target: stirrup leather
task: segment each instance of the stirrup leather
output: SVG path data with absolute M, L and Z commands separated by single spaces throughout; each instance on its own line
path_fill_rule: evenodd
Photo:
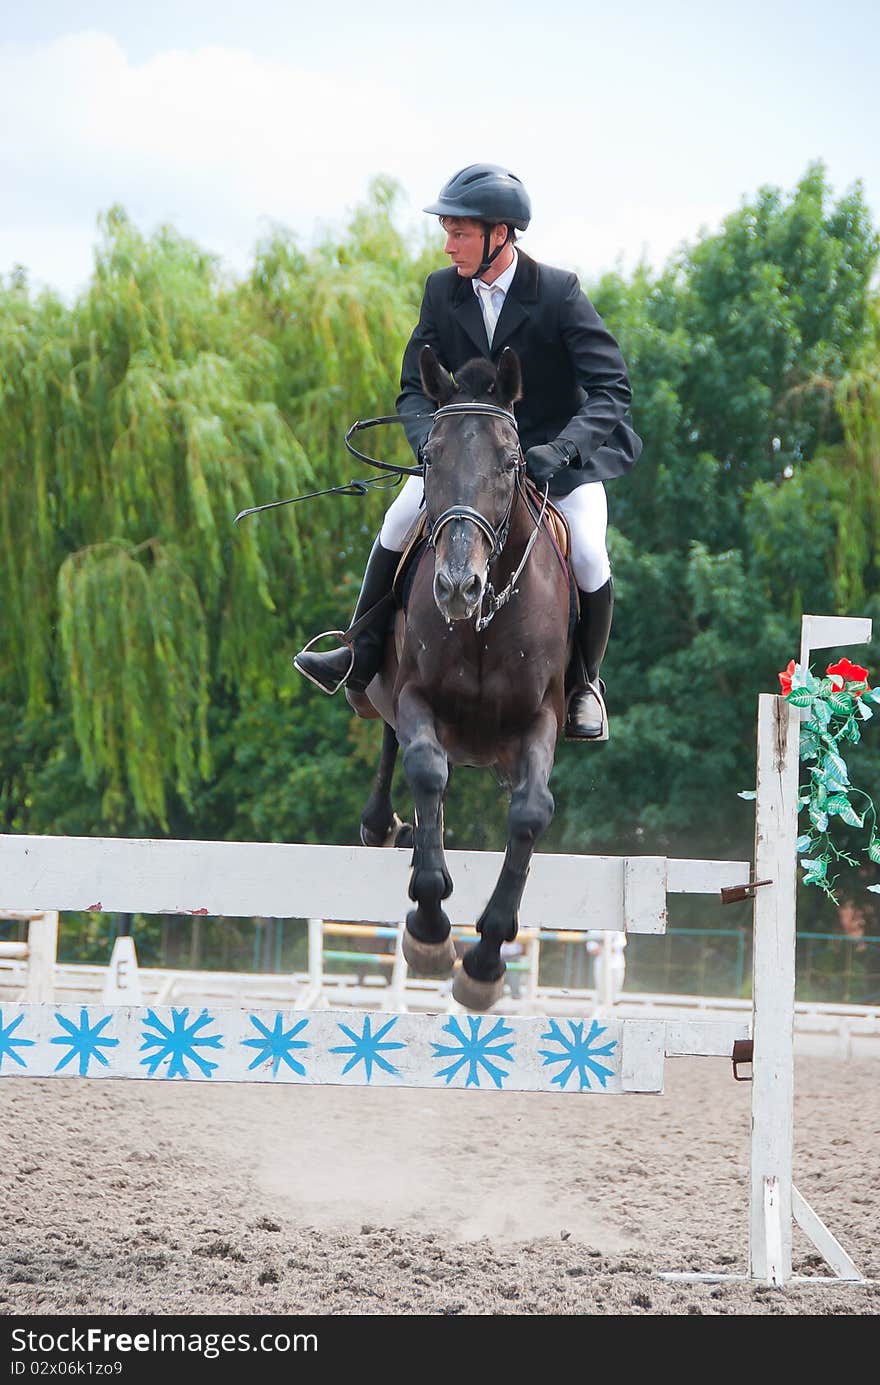
M 294 657 L 293 663 L 297 670 L 325 694 L 329 696 L 335 695 L 347 682 L 353 670 L 355 662 L 355 655 L 353 646 L 345 642 L 345 636 L 347 632 L 340 630 L 332 630 L 315 635 Z M 327 688 L 297 662 L 301 655 L 309 652 L 315 644 L 328 637 L 334 637 L 340 640 L 343 648 L 347 649 L 350 657 L 349 665 L 344 674 L 332 689 Z M 331 653 L 336 651 L 326 651 Z

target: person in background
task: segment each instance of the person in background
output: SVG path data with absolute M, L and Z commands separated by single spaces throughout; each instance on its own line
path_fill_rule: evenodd
M 626 966 L 625 949 L 628 941 L 625 932 L 609 932 L 589 929 L 585 941 L 586 950 L 592 961 L 592 978 L 598 1004 L 615 1004 L 624 985 Z

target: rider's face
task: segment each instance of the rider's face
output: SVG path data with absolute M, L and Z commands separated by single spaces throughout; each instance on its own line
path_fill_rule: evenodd
M 446 233 L 445 251 L 461 277 L 474 277 L 483 259 L 484 243 L 484 228 L 481 222 L 465 218 L 453 217 L 442 217 L 441 224 Z M 508 230 L 503 223 L 491 228 L 489 235 L 489 249 L 490 253 L 505 242 Z

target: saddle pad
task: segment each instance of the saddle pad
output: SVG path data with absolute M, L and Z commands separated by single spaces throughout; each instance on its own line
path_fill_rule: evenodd
M 567 561 L 570 557 L 570 533 L 568 523 L 564 515 L 548 500 L 545 520 L 550 526 L 562 555 Z
M 416 553 L 420 551 L 426 539 L 426 512 L 422 508 L 399 560 L 392 585 L 392 589 L 400 605 L 405 605 L 405 596 L 406 578 Z

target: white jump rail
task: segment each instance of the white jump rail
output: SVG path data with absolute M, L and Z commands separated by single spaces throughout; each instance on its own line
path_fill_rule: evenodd
M 0 835 L 0 890 L 4 899 L 21 901 L 9 907 L 39 910 L 201 915 L 234 917 L 356 919 L 369 923 L 397 923 L 406 910 L 410 852 L 359 847 L 261 843 Z M 538 854 L 534 857 L 520 913 L 523 928 L 556 928 L 580 932 L 593 928 L 653 934 L 666 931 L 666 893 L 717 893 L 722 887 L 742 884 L 748 877 L 748 862 L 682 860 L 651 856 L 614 857 Z M 494 886 L 504 853 L 449 851 L 446 858 L 456 887 L 443 906 L 454 925 L 473 926 Z
M 4 899 L 56 900 L 60 910 L 298 917 L 322 903 L 323 918 L 359 916 L 380 923 L 397 922 L 406 904 L 410 853 L 350 847 L 129 839 L 42 837 L 0 835 L 0 881 Z M 243 1063 L 242 1056 L 254 1059 L 241 1032 L 301 1033 L 306 999 L 300 996 L 288 1011 L 211 1011 L 220 1029 L 185 1019 L 189 1009 L 171 1006 L 45 1006 L 38 1016 L 6 1005 L 0 1020 L 0 1076 L 162 1076 L 225 1081 L 294 1081 L 443 1086 L 450 1078 L 431 1069 L 432 1044 L 443 1050 L 451 1038 L 388 1039 L 392 1056 L 405 1046 L 407 1058 L 386 1066 L 384 1047 L 366 1062 L 332 1059 L 330 1037 L 353 1032 L 352 1011 L 323 1011 L 309 1019 L 308 1067 L 286 1054 L 272 1063 Z M 445 1023 L 474 1037 L 476 1052 L 496 1029 L 502 1037 L 489 1043 L 488 1064 L 465 1062 L 466 1086 L 480 1086 L 480 1073 L 500 1090 L 661 1091 L 668 1030 L 674 1053 L 680 1051 L 681 1024 L 665 1018 L 601 1024 L 537 1016 L 457 1020 L 456 1017 L 390 1014 L 385 1021 L 399 1035 L 426 1034 Z M 546 856 L 535 857 L 520 918 L 526 928 L 561 927 L 579 934 L 594 926 L 656 935 L 666 930 L 666 893 L 712 893 L 749 880 L 749 863 L 640 857 Z M 501 867 L 502 853 L 449 852 L 447 858 L 457 886 L 445 906 L 454 924 L 474 923 Z M 709 1022 L 691 1031 L 694 1055 L 730 1055 L 734 1040 L 749 1035 L 747 1016 Z M 135 1054 L 156 1051 L 166 1029 L 171 1045 L 158 1065 Z M 376 1020 L 364 1015 L 360 1043 L 369 1052 Z M 74 1039 L 66 1060 L 58 1056 L 70 1034 Z M 38 1037 L 23 1021 L 40 1019 Z M 198 1058 L 202 1050 L 218 1050 L 205 1063 Z M 537 1057 L 542 1042 L 555 1057 Z

